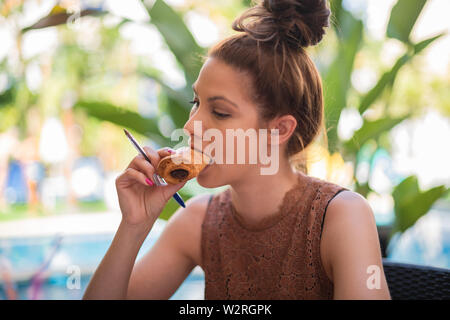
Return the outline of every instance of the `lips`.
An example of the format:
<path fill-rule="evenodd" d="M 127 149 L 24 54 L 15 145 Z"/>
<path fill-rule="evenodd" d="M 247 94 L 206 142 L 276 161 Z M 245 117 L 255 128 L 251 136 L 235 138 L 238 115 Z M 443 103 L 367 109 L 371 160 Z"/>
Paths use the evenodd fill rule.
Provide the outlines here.
<path fill-rule="evenodd" d="M 209 163 L 206 165 L 208 166 L 214 163 L 214 159 L 209 155 L 208 154 L 203 152 L 203 151 L 196 148 L 191 144 L 190 148 L 202 154 L 208 158 L 209 159 Z"/>

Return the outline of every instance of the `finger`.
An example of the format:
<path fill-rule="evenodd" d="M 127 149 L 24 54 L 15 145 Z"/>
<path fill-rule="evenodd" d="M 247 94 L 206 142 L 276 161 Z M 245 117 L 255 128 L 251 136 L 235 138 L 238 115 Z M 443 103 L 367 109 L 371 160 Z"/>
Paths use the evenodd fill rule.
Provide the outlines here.
<path fill-rule="evenodd" d="M 162 193 L 163 191 L 164 199 L 167 201 L 178 191 L 185 185 L 187 181 L 182 182 L 177 184 L 169 184 L 165 186 L 161 187 Z"/>
<path fill-rule="evenodd" d="M 158 150 L 157 151 L 161 159 L 167 156 L 169 156 L 175 153 L 176 151 L 173 149 L 169 147 L 165 147 Z"/>
<path fill-rule="evenodd" d="M 146 153 L 147 156 L 150 160 L 154 168 L 156 168 L 160 160 L 160 157 L 157 151 L 156 151 L 152 148 L 148 146 L 144 146 L 143 149 Z"/>
<path fill-rule="evenodd" d="M 151 181 L 149 181 L 145 174 L 133 168 L 129 167 L 130 168 L 127 168 L 121 176 L 122 177 L 130 178 L 131 179 L 146 186 L 153 185 Z M 120 181 L 120 177 L 119 176 L 118 181 Z"/>
<path fill-rule="evenodd" d="M 133 160 L 129 167 L 141 172 L 146 175 L 146 177 L 150 179 L 153 183 L 153 175 L 156 171 L 152 164 L 147 161 L 142 155 L 137 155 Z"/>

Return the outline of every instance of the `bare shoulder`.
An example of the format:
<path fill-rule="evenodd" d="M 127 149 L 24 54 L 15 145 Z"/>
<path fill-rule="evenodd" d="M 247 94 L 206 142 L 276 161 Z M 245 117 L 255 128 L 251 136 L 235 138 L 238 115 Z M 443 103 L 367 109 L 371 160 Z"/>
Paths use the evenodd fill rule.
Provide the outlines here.
<path fill-rule="evenodd" d="M 334 299 L 390 299 L 388 286 L 384 273 L 379 239 L 374 214 L 367 200 L 360 194 L 350 191 L 343 191 L 337 195 L 330 201 L 325 218 L 321 244 L 321 256 L 324 268 L 334 285 Z M 368 285 L 368 273 L 374 268 L 379 271 L 375 274 L 376 291 Z"/>
<path fill-rule="evenodd" d="M 173 240 L 177 243 L 177 247 L 192 260 L 197 265 L 199 265 L 201 260 L 201 228 L 211 194 L 202 194 L 193 197 L 186 202 L 186 208 L 180 208 L 170 217 L 166 227 L 174 239 Z"/>
<path fill-rule="evenodd" d="M 378 245 L 378 235 L 373 212 L 367 200 L 361 194 L 349 190 L 345 190 L 336 195 L 330 202 L 326 210 L 322 234 L 321 249 L 321 256 L 324 267 L 327 274 L 331 279 L 332 275 L 332 262 L 343 256 L 343 251 L 349 250 L 348 246 L 351 245 L 354 249 L 356 244 L 375 246 Z"/>
<path fill-rule="evenodd" d="M 324 224 L 328 227 L 335 225 L 339 225 L 343 224 L 351 226 L 356 225 L 360 226 L 361 223 L 375 223 L 373 212 L 366 198 L 360 194 L 349 190 L 345 190 L 336 195 L 330 202 L 328 206 Z"/>

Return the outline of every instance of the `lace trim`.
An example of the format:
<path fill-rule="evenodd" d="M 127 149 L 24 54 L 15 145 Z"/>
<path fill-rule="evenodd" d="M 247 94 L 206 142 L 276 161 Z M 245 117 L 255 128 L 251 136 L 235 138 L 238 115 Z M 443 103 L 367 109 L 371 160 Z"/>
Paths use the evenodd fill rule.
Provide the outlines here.
<path fill-rule="evenodd" d="M 302 185 L 307 183 L 303 180 L 308 178 L 308 176 L 303 177 L 298 173 L 297 181 L 292 188 L 291 188 L 285 193 L 281 202 L 277 210 L 274 214 L 266 217 L 257 223 L 251 225 L 245 222 L 241 215 L 237 212 L 233 205 L 231 201 L 231 190 L 227 189 L 224 198 L 223 202 L 228 206 L 234 221 L 243 229 L 250 231 L 257 232 L 266 230 L 276 226 L 288 215 L 293 212 L 293 208 L 295 205 L 295 201 L 298 197 L 296 194 L 296 192 Z"/>

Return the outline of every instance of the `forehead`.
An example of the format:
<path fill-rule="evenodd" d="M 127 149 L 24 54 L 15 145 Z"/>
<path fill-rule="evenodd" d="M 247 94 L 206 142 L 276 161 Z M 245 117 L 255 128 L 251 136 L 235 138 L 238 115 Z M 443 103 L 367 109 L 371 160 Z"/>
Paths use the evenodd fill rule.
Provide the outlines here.
<path fill-rule="evenodd" d="M 250 78 L 247 74 L 232 67 L 217 58 L 208 58 L 204 64 L 200 72 L 196 83 L 194 84 L 199 94 L 219 94 L 230 97 L 233 96 L 238 99 L 247 100 L 249 99 Z"/>

